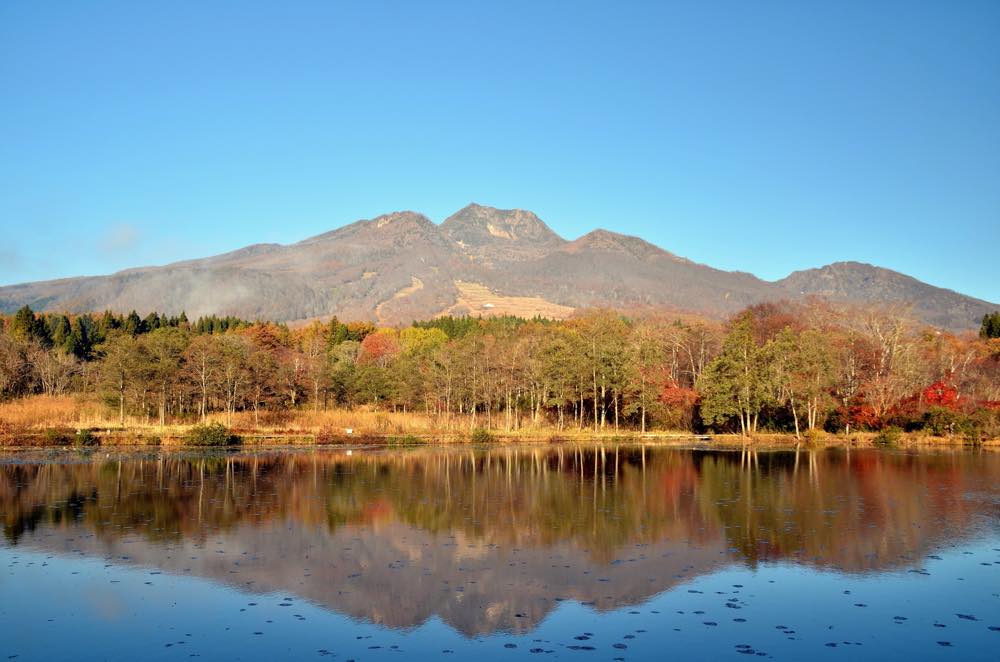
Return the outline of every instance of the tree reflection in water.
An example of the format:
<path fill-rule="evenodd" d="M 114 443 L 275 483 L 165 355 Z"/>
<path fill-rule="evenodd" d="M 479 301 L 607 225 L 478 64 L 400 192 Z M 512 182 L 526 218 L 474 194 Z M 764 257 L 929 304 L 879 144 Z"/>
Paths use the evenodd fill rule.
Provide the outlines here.
<path fill-rule="evenodd" d="M 997 517 L 995 485 L 1000 484 L 1000 457 L 987 453 L 906 454 L 867 450 L 739 453 L 618 446 L 567 446 L 353 452 L 334 450 L 257 452 L 214 455 L 162 454 L 158 456 L 28 461 L 0 464 L 0 511 L 6 544 L 99 557 L 207 578 L 257 592 L 294 592 L 324 607 L 393 627 L 411 627 L 437 615 L 465 634 L 531 630 L 560 600 L 573 599 L 603 610 L 634 604 L 692 578 L 726 565 L 783 561 L 851 573 L 916 568 L 931 550 L 983 533 Z"/>

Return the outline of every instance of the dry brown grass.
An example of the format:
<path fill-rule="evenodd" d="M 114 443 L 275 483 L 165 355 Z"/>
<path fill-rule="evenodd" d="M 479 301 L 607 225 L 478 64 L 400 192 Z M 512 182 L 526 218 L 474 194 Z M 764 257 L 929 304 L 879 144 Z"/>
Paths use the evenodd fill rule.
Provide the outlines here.
<path fill-rule="evenodd" d="M 21 431 L 70 426 L 75 427 L 89 427 L 102 424 L 105 420 L 103 408 L 99 403 L 70 396 L 50 396 L 38 395 L 0 403 L 0 431 Z"/>
<path fill-rule="evenodd" d="M 468 416 L 439 416 L 417 412 L 397 412 L 360 409 L 315 411 L 310 409 L 262 411 L 257 425 L 252 412 L 237 412 L 230 423 L 224 413 L 214 413 L 208 417 L 208 423 L 222 423 L 244 438 L 244 443 L 366 443 L 398 436 L 416 436 L 437 442 L 468 441 L 473 427 L 483 427 L 486 421 L 480 416 L 474 426 Z M 0 404 L 0 445 L 45 445 L 45 431 L 60 429 L 69 434 L 81 428 L 96 430 L 103 444 L 116 445 L 181 444 L 187 432 L 199 421 L 175 422 L 160 427 L 155 418 L 127 417 L 123 430 L 115 413 L 95 398 L 32 396 Z M 693 435 L 685 431 L 655 431 L 644 435 L 632 430 L 608 428 L 597 435 L 590 427 L 581 430 L 574 427 L 561 430 L 549 425 L 529 426 L 508 432 L 494 428 L 491 432 L 498 441 L 556 441 L 587 443 L 605 439 L 630 440 L 642 443 L 690 443 Z M 714 446 L 742 446 L 748 443 L 760 448 L 794 446 L 799 443 L 792 434 L 760 434 L 749 441 L 738 435 L 713 435 L 709 442 Z M 853 433 L 850 438 L 824 434 L 800 441 L 804 446 L 871 446 L 875 433 Z M 961 445 L 962 438 L 943 438 L 910 434 L 901 439 L 901 445 Z M 1000 440 L 982 442 L 987 447 L 1000 448 Z"/>
<path fill-rule="evenodd" d="M 352 429 L 357 432 L 371 434 L 431 433 L 447 429 L 447 422 L 436 417 L 418 413 L 406 412 L 373 411 L 364 409 L 346 410 L 337 409 L 322 411 L 307 410 L 262 412 L 259 425 L 255 425 L 253 412 L 239 412 L 233 417 L 232 426 L 234 430 L 258 431 L 272 433 L 316 433 L 323 430 L 341 430 Z M 216 415 L 213 420 L 225 423 L 225 416 Z"/>
<path fill-rule="evenodd" d="M 459 292 L 457 302 L 441 313 L 445 316 L 461 309 L 467 309 L 473 315 L 493 316 L 512 315 L 527 318 L 538 316 L 554 319 L 565 319 L 574 312 L 574 308 L 554 303 L 538 297 L 507 296 L 495 293 L 482 284 L 462 281 L 453 281 Z"/>
<path fill-rule="evenodd" d="M 252 412 L 238 412 L 229 420 L 225 413 L 215 412 L 208 416 L 207 423 L 220 423 L 240 433 L 271 435 L 315 435 L 321 433 L 344 435 L 349 428 L 354 434 L 374 435 L 431 434 L 469 431 L 471 422 L 466 418 L 438 416 L 409 412 L 375 411 L 368 409 L 314 411 L 310 409 L 261 411 L 257 423 Z M 0 435 L 41 431 L 53 428 L 87 428 L 123 432 L 117 414 L 94 397 L 52 397 L 38 395 L 0 403 Z M 172 421 L 161 427 L 156 418 L 127 416 L 124 427 L 126 432 L 161 435 L 165 438 L 180 437 L 200 420 Z"/>

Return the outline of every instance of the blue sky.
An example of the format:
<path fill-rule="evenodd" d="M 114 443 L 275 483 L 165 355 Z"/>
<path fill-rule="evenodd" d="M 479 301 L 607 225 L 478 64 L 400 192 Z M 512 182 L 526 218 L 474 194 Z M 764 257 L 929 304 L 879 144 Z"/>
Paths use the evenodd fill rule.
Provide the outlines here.
<path fill-rule="evenodd" d="M 468 202 L 532 209 L 561 234 L 571 239 L 597 227 L 635 234 L 691 259 L 776 280 L 794 270 L 851 258 L 892 268 L 940 285 L 1000 303 L 1000 2 L 980 2 L 543 2 L 202 2 L 3 2 L 0 15 L 0 284 L 99 272 L 217 253 L 260 241 L 292 242 L 356 220 L 399 209 L 417 209 L 438 222 Z"/>

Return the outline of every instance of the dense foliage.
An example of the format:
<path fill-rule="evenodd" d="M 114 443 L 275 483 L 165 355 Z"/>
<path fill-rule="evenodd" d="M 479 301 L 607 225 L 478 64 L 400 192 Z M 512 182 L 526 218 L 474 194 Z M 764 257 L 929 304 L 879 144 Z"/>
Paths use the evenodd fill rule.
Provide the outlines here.
<path fill-rule="evenodd" d="M 443 417 L 464 419 L 471 429 L 515 429 L 532 425 L 601 430 L 664 428 L 755 433 L 764 430 L 795 432 L 898 428 L 978 437 L 997 435 L 1000 416 L 1000 342 L 987 336 L 958 336 L 912 324 L 903 316 L 884 310 L 844 310 L 813 302 L 759 305 L 748 309 L 727 323 L 650 317 L 630 319 L 608 310 L 590 311 L 561 322 L 512 318 L 481 319 L 443 317 L 401 329 L 379 328 L 368 322 L 316 322 L 302 328 L 223 317 L 202 318 L 192 323 L 184 316 L 34 314 L 28 307 L 0 320 L 0 397 L 8 399 L 38 393 L 56 395 L 74 392 L 101 396 L 120 421 L 157 418 L 159 422 L 204 422 L 210 412 L 224 412 L 229 425 L 235 412 L 252 412 L 255 423 L 279 411 L 341 407 L 421 411 Z"/>
<path fill-rule="evenodd" d="M 980 335 L 982 338 L 993 339 L 1000 338 L 1000 310 L 991 314 L 984 315 L 981 326 Z"/>

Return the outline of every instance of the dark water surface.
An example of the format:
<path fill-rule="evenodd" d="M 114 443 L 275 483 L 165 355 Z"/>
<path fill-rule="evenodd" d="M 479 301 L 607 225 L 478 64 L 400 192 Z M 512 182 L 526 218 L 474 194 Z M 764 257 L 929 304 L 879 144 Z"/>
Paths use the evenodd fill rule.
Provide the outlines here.
<path fill-rule="evenodd" d="M 605 446 L 567 446 L 477 449 L 261 451 L 226 454 L 82 454 L 61 452 L 0 456 L 0 659 L 332 659 L 625 660 L 765 658 L 800 660 L 919 659 L 1000 660 L 1000 454 L 984 452 L 912 453 L 886 451 L 761 452 L 749 459 L 736 452 Z"/>

